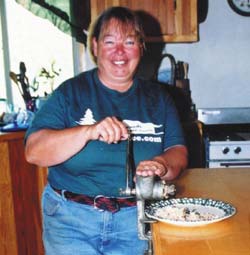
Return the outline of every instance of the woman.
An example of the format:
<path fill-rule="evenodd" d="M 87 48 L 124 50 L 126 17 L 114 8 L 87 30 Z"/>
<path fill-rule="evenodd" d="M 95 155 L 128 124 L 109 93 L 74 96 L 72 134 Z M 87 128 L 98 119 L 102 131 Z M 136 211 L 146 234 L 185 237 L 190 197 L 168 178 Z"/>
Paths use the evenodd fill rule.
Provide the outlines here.
<path fill-rule="evenodd" d="M 49 167 L 48 184 L 44 191 L 42 200 L 43 208 L 43 237 L 45 250 L 47 255 L 57 254 L 62 255 L 75 254 L 79 255 L 112 254 L 143 254 L 147 246 L 147 242 L 138 239 L 137 228 L 137 211 L 135 197 L 123 197 L 119 192 L 126 187 L 126 144 L 129 133 L 132 137 L 134 162 L 136 174 L 144 176 L 157 175 L 164 180 L 173 180 L 187 165 L 187 153 L 178 117 L 172 100 L 160 86 L 137 78 L 136 71 L 144 49 L 144 34 L 140 23 L 136 15 L 131 10 L 121 7 L 114 7 L 105 11 L 92 26 L 89 39 L 91 51 L 98 67 L 85 72 L 65 82 L 55 90 L 44 106 L 38 111 L 34 120 L 26 134 L 26 157 L 28 162 Z"/>

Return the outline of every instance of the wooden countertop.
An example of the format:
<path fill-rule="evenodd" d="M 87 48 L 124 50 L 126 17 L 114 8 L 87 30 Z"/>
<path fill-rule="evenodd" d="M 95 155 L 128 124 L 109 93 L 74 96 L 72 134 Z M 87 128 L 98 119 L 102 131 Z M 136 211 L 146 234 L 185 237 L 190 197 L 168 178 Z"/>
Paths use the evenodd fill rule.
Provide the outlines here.
<path fill-rule="evenodd" d="M 25 132 L 25 131 L 8 132 L 1 132 L 0 130 L 0 142 L 3 141 L 5 141 L 17 139 L 24 138 Z"/>
<path fill-rule="evenodd" d="M 229 203 L 236 207 L 237 211 L 235 215 L 223 221 L 203 226 L 195 227 L 180 227 L 160 222 L 154 223 L 152 227 L 154 248 L 154 255 L 179 255 L 183 254 L 194 255 L 250 255 L 250 168 L 243 168 L 233 169 L 190 169 L 185 171 L 175 182 L 177 189 L 177 197 L 196 197 L 211 198 Z"/>

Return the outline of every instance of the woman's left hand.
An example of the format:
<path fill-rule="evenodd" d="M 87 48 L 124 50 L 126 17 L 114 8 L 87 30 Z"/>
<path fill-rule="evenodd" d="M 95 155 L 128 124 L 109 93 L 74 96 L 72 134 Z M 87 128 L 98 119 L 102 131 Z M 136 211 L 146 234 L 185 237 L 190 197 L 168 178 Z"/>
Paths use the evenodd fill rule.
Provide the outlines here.
<path fill-rule="evenodd" d="M 140 162 L 137 167 L 136 169 L 136 173 L 137 175 L 146 176 L 158 175 L 161 179 L 166 180 L 172 180 L 176 178 L 180 173 L 183 170 L 187 167 L 188 159 L 188 152 L 186 147 L 182 145 L 178 145 L 170 148 L 160 155 L 157 156 L 150 160 L 145 160 Z"/>
<path fill-rule="evenodd" d="M 167 174 L 167 170 L 164 165 L 156 161 L 152 160 L 145 160 L 140 162 L 136 169 L 136 173 L 137 175 L 146 176 L 159 175 L 157 176 L 161 177 Z"/>

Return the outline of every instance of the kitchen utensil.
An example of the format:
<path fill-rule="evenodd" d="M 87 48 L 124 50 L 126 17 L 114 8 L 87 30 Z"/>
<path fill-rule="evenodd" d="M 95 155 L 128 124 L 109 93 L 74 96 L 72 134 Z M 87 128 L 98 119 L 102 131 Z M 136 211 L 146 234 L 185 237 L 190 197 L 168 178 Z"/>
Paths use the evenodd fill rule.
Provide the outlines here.
<path fill-rule="evenodd" d="M 174 184 L 168 184 L 164 181 L 160 180 L 156 180 L 156 176 L 151 176 L 143 177 L 145 176 L 136 175 L 136 179 L 135 188 L 131 187 L 131 182 L 133 177 L 132 150 L 132 135 L 129 135 L 127 142 L 126 161 L 126 187 L 123 191 L 121 188 L 120 193 L 121 195 L 132 196 L 136 196 L 138 212 L 138 234 L 140 239 L 144 240 L 148 240 L 149 244 L 149 248 L 146 254 L 152 254 L 152 240 L 151 231 L 147 227 L 148 224 L 156 222 L 153 220 L 145 216 L 145 200 L 154 200 L 167 199 L 169 196 L 174 195 L 176 190 Z"/>

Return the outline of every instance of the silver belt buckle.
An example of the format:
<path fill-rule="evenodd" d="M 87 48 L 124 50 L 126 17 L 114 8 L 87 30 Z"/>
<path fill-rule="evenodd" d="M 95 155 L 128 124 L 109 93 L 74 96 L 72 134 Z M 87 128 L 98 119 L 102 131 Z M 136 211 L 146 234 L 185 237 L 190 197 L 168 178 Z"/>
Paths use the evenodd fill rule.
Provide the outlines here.
<path fill-rule="evenodd" d="M 94 199 L 94 208 L 100 211 L 109 211 L 113 213 L 119 211 L 120 207 L 115 197 L 108 197 L 101 195 L 97 195 Z M 104 200 L 103 204 L 98 205 L 98 204 L 97 200 L 101 198 L 105 198 L 107 199 L 106 203 Z"/>

